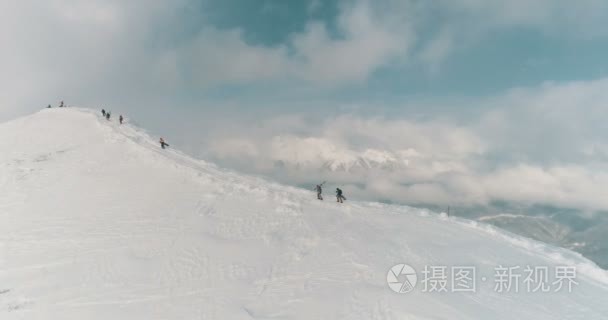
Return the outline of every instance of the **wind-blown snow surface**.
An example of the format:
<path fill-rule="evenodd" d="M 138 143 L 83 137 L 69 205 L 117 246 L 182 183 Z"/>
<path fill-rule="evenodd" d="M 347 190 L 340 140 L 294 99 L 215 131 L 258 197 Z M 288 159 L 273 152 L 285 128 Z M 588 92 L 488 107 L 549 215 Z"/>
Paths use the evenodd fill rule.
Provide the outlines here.
<path fill-rule="evenodd" d="M 594 264 L 574 253 L 507 234 L 492 227 L 410 208 L 350 201 L 340 206 L 330 199 L 321 203 L 309 192 L 222 170 L 169 149 L 161 150 L 154 139 L 135 127 L 106 121 L 92 111 L 77 109 L 52 109 L 0 125 L 0 319 L 608 319 L 608 275 Z M 492 282 L 478 283 L 477 293 L 423 293 L 419 288 L 407 294 L 395 294 L 386 285 L 386 273 L 396 263 L 408 263 L 419 271 L 426 265 L 461 265 L 477 267 L 478 276 L 492 277 L 495 266 L 538 266 L 577 265 L 579 284 L 571 293 L 495 293 Z"/>

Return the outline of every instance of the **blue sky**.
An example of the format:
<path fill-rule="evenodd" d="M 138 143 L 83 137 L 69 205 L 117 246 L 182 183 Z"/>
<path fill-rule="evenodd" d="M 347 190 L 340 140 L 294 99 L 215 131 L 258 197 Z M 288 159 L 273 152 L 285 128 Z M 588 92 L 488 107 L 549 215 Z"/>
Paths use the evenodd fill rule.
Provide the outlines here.
<path fill-rule="evenodd" d="M 27 108 L 22 105 L 61 97 L 79 103 L 115 102 L 126 105 L 162 91 L 154 100 L 165 98 L 176 102 L 174 108 L 195 108 L 200 100 L 221 101 L 244 99 L 266 105 L 288 101 L 322 100 L 352 104 L 367 101 L 398 109 L 401 101 L 485 97 L 499 95 L 513 88 L 538 86 L 547 81 L 562 82 L 602 79 L 608 72 L 608 63 L 605 58 L 608 47 L 605 19 L 608 6 L 600 1 L 540 1 L 530 4 L 525 1 L 488 1 L 466 0 L 425 2 L 417 1 L 313 0 L 291 1 L 268 0 L 254 1 L 223 0 L 136 1 L 125 5 L 117 1 L 91 1 L 85 4 L 67 0 L 55 0 L 49 2 L 3 3 L 4 37 L 14 48 L 1 56 L 6 68 L 22 79 L 34 78 L 45 87 L 59 86 L 37 99 L 6 95 L 3 109 Z M 57 74 L 86 79 L 85 83 L 49 84 Z M 66 88 L 84 89 L 82 96 L 66 92 Z M 132 85 L 128 87 L 117 83 L 117 77 Z M 27 96 L 26 89 L 20 89 L 22 96 Z"/>
<path fill-rule="evenodd" d="M 608 63 L 604 56 L 608 50 L 608 43 L 596 35 L 588 36 L 589 31 L 579 30 L 556 34 L 547 30 L 522 23 L 493 30 L 473 41 L 466 36 L 454 40 L 454 50 L 441 60 L 436 70 L 422 61 L 411 61 L 397 68 L 393 65 L 381 66 L 370 75 L 362 86 L 332 93 L 334 97 L 343 94 L 346 98 L 387 96 L 400 98 L 412 95 L 448 96 L 453 95 L 475 96 L 492 94 L 515 87 L 536 85 L 546 81 L 569 81 L 601 78 L 608 73 Z M 331 34 L 337 38 L 342 36 L 335 26 L 336 17 L 340 14 L 340 6 L 346 4 L 336 1 L 318 1 L 315 10 L 310 9 L 312 1 L 267 1 L 247 2 L 232 0 L 204 5 L 199 8 L 214 26 L 223 29 L 241 29 L 243 40 L 252 45 L 276 46 L 284 44 L 294 34 L 304 32 L 309 21 L 320 21 L 328 26 Z M 439 10 L 422 23 L 417 35 L 418 39 L 413 51 L 419 54 L 426 43 L 432 40 L 443 23 L 458 18 L 454 17 L 445 18 L 446 13 Z M 602 23 L 590 28 L 604 28 Z M 561 22 L 569 29 L 568 22 Z M 461 29 L 454 32 L 468 32 Z M 520 10 L 526 10 L 525 4 Z M 558 26 L 561 21 L 554 21 Z"/>

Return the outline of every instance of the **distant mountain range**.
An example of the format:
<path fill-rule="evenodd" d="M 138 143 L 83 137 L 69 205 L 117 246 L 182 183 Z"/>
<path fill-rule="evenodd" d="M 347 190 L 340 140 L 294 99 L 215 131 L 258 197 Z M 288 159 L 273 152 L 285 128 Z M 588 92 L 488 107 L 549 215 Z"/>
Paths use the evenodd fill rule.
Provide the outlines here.
<path fill-rule="evenodd" d="M 417 155 L 416 151 L 411 149 L 395 152 L 368 148 L 360 151 L 341 148 L 331 143 L 324 139 L 314 138 L 276 137 L 273 141 L 272 146 L 273 150 L 272 155 L 276 167 L 284 167 L 292 169 L 319 169 L 332 172 L 358 172 L 370 170 L 375 170 L 392 171 L 405 169 L 409 164 L 409 158 Z"/>

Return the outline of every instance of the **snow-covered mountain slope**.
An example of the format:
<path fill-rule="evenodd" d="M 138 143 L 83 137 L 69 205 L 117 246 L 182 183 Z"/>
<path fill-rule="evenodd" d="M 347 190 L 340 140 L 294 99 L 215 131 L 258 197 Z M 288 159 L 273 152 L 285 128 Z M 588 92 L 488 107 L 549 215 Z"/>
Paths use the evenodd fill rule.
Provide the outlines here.
<path fill-rule="evenodd" d="M 350 201 L 340 206 L 330 199 L 320 203 L 312 193 L 223 170 L 170 149 L 161 150 L 154 139 L 136 127 L 106 121 L 92 111 L 80 109 L 52 109 L 0 125 L 0 319 L 382 319 L 608 319 L 608 274 L 577 254 L 508 234 L 492 227 L 411 208 Z M 421 282 L 411 293 L 397 294 L 387 286 L 387 272 L 397 263 L 407 263 L 416 269 L 420 280 L 424 266 L 471 266 L 476 268 L 477 292 L 424 292 Z M 521 283 L 519 293 L 495 291 L 494 274 L 497 266 L 576 266 L 578 272 L 573 292 L 527 293 Z"/>
<path fill-rule="evenodd" d="M 353 150 L 339 146 L 325 139 L 310 137 L 305 138 L 290 136 L 277 136 L 272 139 L 271 146 L 269 151 L 272 161 L 282 167 L 288 167 L 293 170 L 299 169 L 349 173 L 362 172 L 366 172 L 370 170 L 379 170 L 392 172 L 405 169 L 408 164 L 408 155 L 411 155 L 411 150 L 397 152 L 393 152 L 385 150 L 367 149 L 360 151 Z"/>

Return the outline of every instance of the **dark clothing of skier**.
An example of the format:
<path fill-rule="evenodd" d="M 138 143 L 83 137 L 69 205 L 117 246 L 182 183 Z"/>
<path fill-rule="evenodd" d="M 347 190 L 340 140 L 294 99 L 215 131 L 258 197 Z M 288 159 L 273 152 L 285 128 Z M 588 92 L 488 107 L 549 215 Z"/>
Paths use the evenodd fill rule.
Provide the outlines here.
<path fill-rule="evenodd" d="M 50 104 L 49 104 L 47 108 L 52 108 Z"/>
<path fill-rule="evenodd" d="M 106 119 L 109 120 L 110 120 L 111 116 L 111 114 L 108 110 L 108 112 L 106 112 Z"/>
<path fill-rule="evenodd" d="M 162 149 L 164 149 L 170 145 L 166 143 L 162 137 L 161 137 L 159 141 Z"/>
<path fill-rule="evenodd" d="M 103 116 L 105 117 L 106 116 L 106 112 L 105 109 L 101 109 L 103 110 L 101 111 Z"/>
<path fill-rule="evenodd" d="M 64 103 L 62 100 L 59 106 L 60 108 L 64 107 Z"/>
<path fill-rule="evenodd" d="M 322 193 L 322 185 L 316 185 L 315 189 L 317 192 L 317 196 L 318 200 L 323 200 Z"/>
<path fill-rule="evenodd" d="M 347 199 L 343 196 L 343 193 L 341 189 L 339 188 L 336 189 L 337 202 L 342 203 L 344 202 L 342 201 Z"/>
<path fill-rule="evenodd" d="M 120 115 L 119 120 L 120 124 L 123 124 L 123 121 L 124 119 L 122 115 Z"/>
<path fill-rule="evenodd" d="M 317 196 L 318 200 L 323 200 L 322 193 L 322 186 L 323 186 L 325 182 L 322 183 L 317 185 L 316 185 L 315 189 L 317 193 Z"/>

